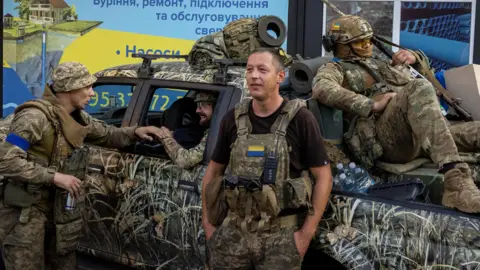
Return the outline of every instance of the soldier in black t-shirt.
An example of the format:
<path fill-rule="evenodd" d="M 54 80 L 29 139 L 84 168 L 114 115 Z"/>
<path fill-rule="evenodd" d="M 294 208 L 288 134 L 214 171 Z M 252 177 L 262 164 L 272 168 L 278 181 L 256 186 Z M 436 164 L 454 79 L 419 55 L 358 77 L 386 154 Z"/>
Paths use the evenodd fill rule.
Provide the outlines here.
<path fill-rule="evenodd" d="M 305 106 L 305 102 L 300 100 L 286 100 L 279 95 L 279 87 L 285 75 L 282 57 L 277 50 L 261 48 L 251 54 L 248 59 L 246 77 L 252 99 L 244 99 L 222 119 L 217 144 L 203 180 L 202 196 L 203 204 L 203 223 L 210 255 L 210 266 L 214 268 L 229 269 L 247 269 L 253 265 L 259 269 L 275 266 L 281 269 L 300 269 L 303 258 L 325 209 L 332 186 L 332 177 L 328 159 L 319 127 L 313 115 Z M 204 195 L 220 185 L 220 181 L 225 181 L 225 195 L 219 193 L 218 196 L 225 196 L 228 206 L 228 213 L 221 223 L 210 215 L 214 210 L 210 207 L 213 195 Z M 305 218 L 303 224 L 298 224 L 298 214 L 303 214 Z M 313 187 L 308 172 L 313 176 L 315 185 Z M 292 195 L 292 191 L 298 191 L 297 195 Z M 305 189 L 309 195 L 305 198 Z"/>

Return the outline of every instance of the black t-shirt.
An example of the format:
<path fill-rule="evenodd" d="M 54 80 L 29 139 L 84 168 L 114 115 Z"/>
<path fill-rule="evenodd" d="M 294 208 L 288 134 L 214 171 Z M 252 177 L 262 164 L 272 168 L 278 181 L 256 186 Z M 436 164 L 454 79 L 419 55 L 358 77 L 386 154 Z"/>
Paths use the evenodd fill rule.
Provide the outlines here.
<path fill-rule="evenodd" d="M 323 142 L 323 138 L 321 134 L 320 129 L 312 113 L 306 108 L 301 108 L 289 124 L 287 131 L 286 138 L 288 143 L 292 148 L 290 155 L 290 177 L 295 178 L 300 176 L 301 171 L 313 167 L 329 164 L 329 160 Z M 218 163 L 228 165 L 230 157 L 231 148 L 230 147 L 237 137 L 237 129 L 234 114 L 234 108 L 226 114 L 222 120 L 218 136 L 217 144 L 212 156 L 212 160 Z M 250 103 L 249 114 L 249 118 L 252 125 L 252 134 L 267 134 L 286 103 L 285 99 L 277 111 L 266 117 L 260 117 L 255 115 L 252 109 L 252 103 Z"/>

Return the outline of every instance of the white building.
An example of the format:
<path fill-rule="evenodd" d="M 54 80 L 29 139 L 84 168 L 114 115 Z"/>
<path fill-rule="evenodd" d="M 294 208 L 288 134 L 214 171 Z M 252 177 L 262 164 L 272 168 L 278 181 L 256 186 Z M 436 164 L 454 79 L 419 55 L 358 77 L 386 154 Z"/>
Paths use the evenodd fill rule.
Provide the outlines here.
<path fill-rule="evenodd" d="M 41 24 L 52 24 L 64 21 L 64 16 L 68 9 L 69 9 L 69 5 L 63 0 L 35 0 L 30 4 L 29 11 L 29 20 L 34 23 Z"/>

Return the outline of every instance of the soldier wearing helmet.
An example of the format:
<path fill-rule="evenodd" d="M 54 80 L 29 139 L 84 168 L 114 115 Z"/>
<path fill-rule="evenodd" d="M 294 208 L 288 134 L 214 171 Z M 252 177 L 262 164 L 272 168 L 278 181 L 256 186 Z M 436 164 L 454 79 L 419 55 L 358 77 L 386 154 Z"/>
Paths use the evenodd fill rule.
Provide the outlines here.
<path fill-rule="evenodd" d="M 470 167 L 460 159 L 458 151 L 480 152 L 479 122 L 471 122 L 455 125 L 448 125 L 442 113 L 436 92 L 431 83 L 424 79 L 414 79 L 405 63 L 412 65 L 422 72 L 421 68 L 415 65 L 425 60 L 414 51 L 402 50 L 395 54 L 391 62 L 372 56 L 373 45 L 371 41 L 373 34 L 372 28 L 367 21 L 357 16 L 345 15 L 331 22 L 327 36 L 323 37 L 323 44 L 326 51 L 333 51 L 335 58 L 318 69 L 312 84 L 313 97 L 323 104 L 343 110 L 346 118 L 350 120 L 352 131 L 347 134 L 345 141 L 355 158 L 366 167 L 371 168 L 377 160 L 393 163 L 406 163 L 420 157 L 430 158 L 445 176 L 442 204 L 465 212 L 480 213 L 480 192 L 474 183 Z"/>
<path fill-rule="evenodd" d="M 159 128 L 153 127 L 136 127 L 116 128 L 92 117 L 83 110 L 93 95 L 92 85 L 97 79 L 79 62 L 66 62 L 58 65 L 52 75 L 53 84 L 45 86 L 43 98 L 29 101 L 16 108 L 6 139 L 0 143 L 0 175 L 5 176 L 3 194 L 0 194 L 0 236 L 6 269 L 44 269 L 46 263 L 52 269 L 76 269 L 76 249 L 82 228 L 82 218 L 84 206 L 84 180 L 72 175 L 64 173 L 66 160 L 72 158 L 79 161 L 78 166 L 85 162 L 86 155 L 77 155 L 78 151 L 83 152 L 86 148 L 82 146 L 84 142 L 111 148 L 122 148 L 142 139 L 152 140 Z M 70 211 L 65 210 L 67 193 L 77 200 L 75 209 Z"/>
<path fill-rule="evenodd" d="M 194 147 L 187 149 L 181 146 L 174 137 L 174 135 L 167 127 L 161 127 L 159 137 L 167 153 L 173 162 L 181 168 L 189 169 L 195 166 L 202 161 L 211 120 L 217 98 L 215 94 L 210 92 L 198 92 L 195 98 L 195 102 L 197 105 L 196 113 L 200 116 L 200 126 L 205 129 L 202 138 L 198 144 Z"/>

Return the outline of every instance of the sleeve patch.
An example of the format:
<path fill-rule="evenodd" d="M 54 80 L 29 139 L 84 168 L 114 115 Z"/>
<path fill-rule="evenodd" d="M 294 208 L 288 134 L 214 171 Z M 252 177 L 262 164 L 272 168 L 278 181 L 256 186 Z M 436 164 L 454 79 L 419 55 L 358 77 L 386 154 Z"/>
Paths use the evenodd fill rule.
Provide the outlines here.
<path fill-rule="evenodd" d="M 30 142 L 17 134 L 11 133 L 6 137 L 6 140 L 4 141 L 8 142 L 13 145 L 20 147 L 22 150 L 27 151 L 30 147 Z"/>

